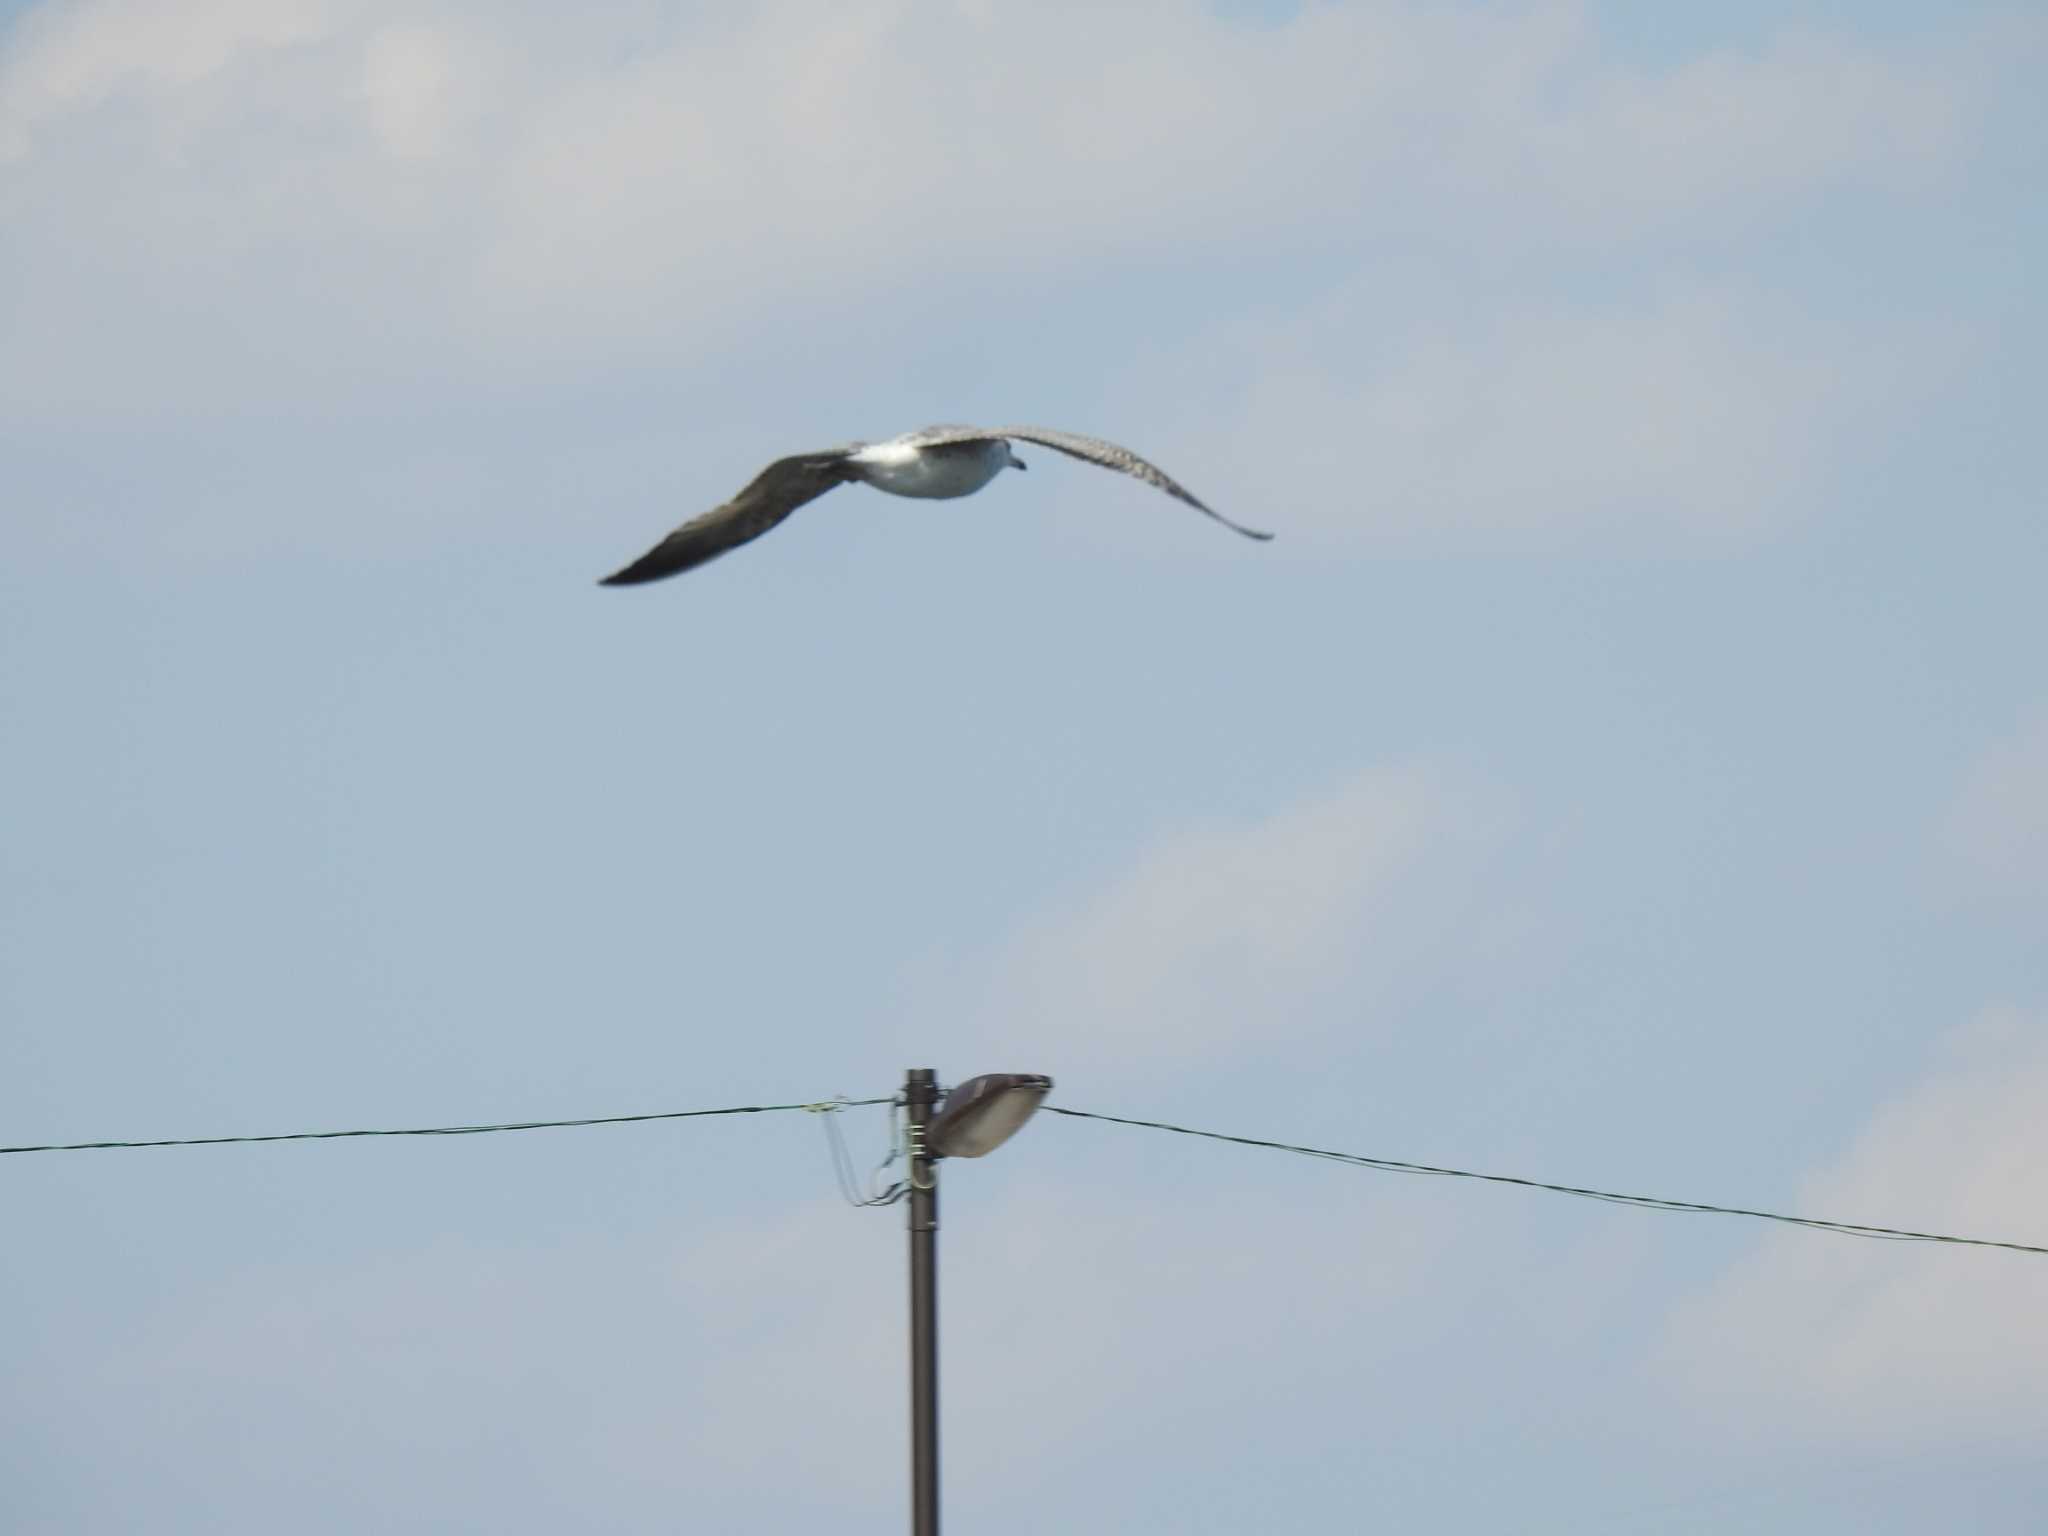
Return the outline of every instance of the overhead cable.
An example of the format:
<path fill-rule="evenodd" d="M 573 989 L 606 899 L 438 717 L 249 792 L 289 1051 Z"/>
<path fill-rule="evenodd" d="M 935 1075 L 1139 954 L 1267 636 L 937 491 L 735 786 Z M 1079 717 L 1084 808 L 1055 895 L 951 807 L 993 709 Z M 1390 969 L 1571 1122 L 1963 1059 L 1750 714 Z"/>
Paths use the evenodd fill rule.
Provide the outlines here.
<path fill-rule="evenodd" d="M 2004 1240 L 1960 1236 L 1871 1225 L 1714 1204 L 1616 1192 L 1542 1181 L 1530 1178 L 1413 1163 L 1202 1130 L 1162 1122 L 1128 1118 L 1066 1108 L 1048 1103 L 1040 1107 L 1053 1114 L 1166 1132 L 1251 1147 L 1281 1151 L 1387 1172 L 1478 1180 L 1656 1210 L 1695 1214 L 1714 1214 L 1760 1219 L 1853 1237 L 1994 1248 L 2048 1257 L 2048 1247 Z"/>
<path fill-rule="evenodd" d="M 0 1154 L 153 1148 L 382 1137 L 453 1136 L 633 1123 L 818 1109 L 820 1105 L 809 1103 L 778 1104 L 579 1118 L 396 1129 L 364 1129 L 148 1140 L 106 1141 L 0 1147 Z M 853 1107 L 891 1103 L 889 1096 L 856 1101 L 835 1100 L 832 1107 Z"/>

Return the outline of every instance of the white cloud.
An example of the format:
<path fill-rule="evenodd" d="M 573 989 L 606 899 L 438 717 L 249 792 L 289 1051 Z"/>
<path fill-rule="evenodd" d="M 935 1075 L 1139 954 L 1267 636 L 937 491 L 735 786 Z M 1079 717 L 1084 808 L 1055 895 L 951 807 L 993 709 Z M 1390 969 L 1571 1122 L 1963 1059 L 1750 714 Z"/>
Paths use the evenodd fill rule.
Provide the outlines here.
<path fill-rule="evenodd" d="M 462 55 L 475 53 L 476 46 L 456 37 L 450 29 L 402 23 L 381 27 L 368 38 L 364 50 L 361 91 L 375 137 L 389 155 L 400 160 L 432 160 L 448 151 L 462 112 Z"/>
<path fill-rule="evenodd" d="M 125 96 L 151 113 L 180 116 L 221 72 L 256 55 L 317 41 L 331 33 L 341 7 L 329 0 L 182 0 L 177 5 L 134 0 L 79 0 L 42 5 L 29 13 L 0 54 L 0 163 L 21 159 L 76 130 L 76 119 L 117 106 Z"/>
<path fill-rule="evenodd" d="M 114 1419 L 166 1469 L 243 1462 L 222 1528 L 259 1529 L 335 1465 L 353 1468 L 350 1488 L 319 1514 L 335 1529 L 362 1528 L 419 1501 L 572 1509 L 602 1527 L 632 1525 L 635 1513 L 684 1499 L 704 1518 L 742 1510 L 772 1474 L 782 1512 L 894 1493 L 902 1421 L 862 1412 L 902 1375 L 900 1338 L 868 1325 L 879 1312 L 902 1315 L 895 1213 L 865 1215 L 814 1203 L 762 1223 L 689 1209 L 682 1243 L 581 1234 L 573 1244 L 440 1242 L 320 1267 L 255 1266 L 178 1299 L 140 1325 L 125 1347 L 78 1363 L 76 1412 L 100 1426 Z"/>
<path fill-rule="evenodd" d="M 1502 154 L 1512 165 L 1510 184 L 1541 200 L 1592 239 L 1676 222 L 1755 217 L 1788 199 L 1839 181 L 1927 176 L 1955 151 L 1969 108 L 1968 62 L 1953 57 L 1938 64 L 1879 53 L 1837 37 L 1793 31 L 1756 54 L 1714 51 L 1660 76 L 1603 70 L 1565 105 L 1532 106 L 1525 132 L 1503 137 Z"/>
<path fill-rule="evenodd" d="M 1780 1442 L 1842 1442 L 1867 1448 L 1939 1442 L 2004 1450 L 2037 1449 L 2048 1434 L 2048 1404 L 2039 1387 L 2048 1370 L 2048 1260 L 1994 1251 L 1866 1243 L 1796 1232 L 1776 1234 L 1673 1317 L 1663 1363 L 1675 1388 L 1732 1432 Z M 2048 1019 L 2008 1009 L 1955 1034 L 1933 1073 L 1877 1116 L 1835 1165 L 1806 1182 L 1795 1208 L 1847 1220 L 2048 1244 Z"/>
<path fill-rule="evenodd" d="M 814 1514 L 893 1508 L 901 1498 L 906 1421 L 902 1211 L 777 1204 L 770 1215 L 717 1198 L 676 1211 L 688 1239 L 667 1244 L 579 1231 L 575 1242 L 494 1245 L 449 1239 L 371 1260 L 248 1269 L 181 1294 L 74 1364 L 61 1416 L 144 1448 L 175 1509 L 212 1508 L 220 1528 L 261 1529 L 337 1466 L 351 1485 L 317 1513 L 317 1529 L 359 1528 L 404 1507 L 575 1508 L 587 1528 L 626 1528 L 683 1499 L 698 1519 L 783 1530 Z M 1166 1204 L 1105 1199 L 1096 1183 L 1040 1176 L 1030 1193 L 982 1199 L 946 1228 L 948 1464 L 957 1487 L 995 1489 L 1021 1460 L 1062 1484 L 1084 1475 L 1105 1434 L 1167 1459 L 1179 1453 L 1153 1426 L 1160 1402 L 1203 1403 L 1200 1421 L 1215 1435 L 1251 1432 L 1261 1393 L 1299 1398 L 1411 1347 L 1412 1331 L 1357 1324 L 1389 1306 L 1422 1304 L 1451 1219 L 1412 1192 L 1358 1187 L 1382 1221 L 1331 1220 L 1327 1186 L 1285 1185 L 1270 1169 L 1242 1188 L 1212 1187 Z M 183 1485 L 185 1467 L 246 1469 L 210 1499 Z M 105 1495 L 114 1508 L 138 1498 L 132 1487 Z"/>
<path fill-rule="evenodd" d="M 1265 819 L 1183 830 L 1138 856 L 1129 867 L 1064 910 L 1029 921 L 984 963 L 952 976 L 942 991 L 975 999 L 966 1033 L 994 1060 L 1005 1042 L 1027 1043 L 1041 1069 L 1112 1081 L 1133 1064 L 1159 1061 L 1164 1049 L 1181 1065 L 1334 1028 L 1357 1034 L 1401 988 L 1456 986 L 1443 935 L 1456 932 L 1462 955 L 1512 942 L 1520 917 L 1492 885 L 1488 871 L 1500 839 L 1500 813 L 1485 793 L 1434 764 L 1373 771 Z"/>
<path fill-rule="evenodd" d="M 1004 1470 L 1027 1462 L 1064 1481 L 1106 1436 L 1127 1435 L 1156 1452 L 1149 1424 L 1158 1403 L 1207 1399 L 1212 1422 L 1249 1428 L 1247 1400 L 1284 1382 L 1293 1396 L 1345 1378 L 1406 1346 L 1406 1335 L 1356 1326 L 1357 1317 L 1424 1297 L 1450 1222 L 1415 1199 L 1361 1190 L 1388 1222 L 1330 1220 L 1329 1189 L 1285 1184 L 1272 1169 L 1248 1185 L 1216 1187 L 1161 1203 L 1134 1189 L 1109 1201 L 1096 1181 L 1042 1175 L 1017 1192 L 990 1198 L 969 1188 L 980 1169 L 958 1164 L 948 1182 L 963 1207 L 944 1229 L 944 1338 L 950 1475 L 960 1487 L 1000 1487 Z M 901 1484 L 904 1340 L 901 1209 L 856 1214 L 811 1209 L 754 1230 L 727 1231 L 705 1246 L 718 1263 L 678 1262 L 682 1310 L 717 1322 L 672 1410 L 626 1438 L 626 1456 L 660 1463 L 681 1436 L 695 1462 L 738 1489 L 794 1474 L 853 1502 L 889 1502 Z M 1057 1136 L 1057 1128 L 1033 1126 L 1033 1138 Z"/>
<path fill-rule="evenodd" d="M 2037 914 L 2048 895 L 2048 720 L 2043 720 L 1986 753 L 1968 772 L 1945 816 L 1940 832 L 1943 849 L 1980 892 L 1998 898 L 2018 898 L 2023 910 Z"/>
<path fill-rule="evenodd" d="M 1575 7 L 1459 11 L 1404 5 L 1313 5 L 1283 25 L 1246 29 L 1187 2 L 1048 15 L 1045 7 L 790 0 L 722 16 L 603 5 L 557 15 L 538 7 L 214 2 L 176 6 L 101 1 L 48 7 L 17 27 L 0 62 L 1 275 L 22 298 L 0 388 L 21 399 L 188 399 L 214 371 L 234 390 L 275 391 L 281 352 L 320 359 L 317 375 L 400 337 L 482 338 L 515 355 L 730 338 L 793 300 L 843 306 L 941 274 L 1089 276 L 1114 260 L 1184 264 L 1190 241 L 1218 251 L 1321 238 L 1415 244 L 1456 262 L 1501 246 L 1602 252 L 1680 230 L 1735 241 L 1778 207 L 1838 184 L 1914 185 L 1959 152 L 1986 47 L 1897 55 L 1812 36 L 1655 75 L 1615 61 Z"/>
<path fill-rule="evenodd" d="M 956 1310 L 949 1359 L 965 1378 L 1004 1383 L 1000 1402 L 986 1400 L 959 1448 L 971 1479 L 986 1483 L 1019 1459 L 1067 1463 L 1108 1439 L 1171 1455 L 1142 1424 L 1167 1404 L 1207 1403 L 1206 1413 L 1183 1407 L 1181 1432 L 1258 1433 L 1262 1402 L 1314 1400 L 1335 1387 L 1343 1389 L 1410 1346 L 1411 1332 L 1361 1323 L 1406 1313 L 1418 1329 L 1444 1325 L 1431 1304 L 1434 1286 L 1463 1289 L 1442 1271 L 1457 1230 L 1457 1213 L 1411 1190 L 1292 1179 L 1283 1162 L 1261 1168 L 1203 1159 L 1227 1183 L 1163 1200 L 1147 1197 L 1131 1166 L 1105 1150 L 1093 1165 L 1106 1180 L 1037 1181 L 1027 1192 L 976 1213 L 974 1306 Z M 962 1166 L 951 1177 L 963 1192 L 971 1173 Z"/>
<path fill-rule="evenodd" d="M 1858 354 L 1738 294 L 1697 289 L 1657 297 L 1542 307 L 1439 304 L 1405 295 L 1360 284 L 1285 325 L 1236 338 L 1237 376 L 1250 380 L 1222 460 L 1245 467 L 1232 499 L 1333 539 L 1459 538 L 1477 533 L 1509 545 L 1564 532 L 1745 534 L 1806 504 L 1844 429 L 1918 394 L 1904 359 L 1872 371 Z M 1292 445 L 1283 465 L 1258 448 L 1282 440 Z"/>

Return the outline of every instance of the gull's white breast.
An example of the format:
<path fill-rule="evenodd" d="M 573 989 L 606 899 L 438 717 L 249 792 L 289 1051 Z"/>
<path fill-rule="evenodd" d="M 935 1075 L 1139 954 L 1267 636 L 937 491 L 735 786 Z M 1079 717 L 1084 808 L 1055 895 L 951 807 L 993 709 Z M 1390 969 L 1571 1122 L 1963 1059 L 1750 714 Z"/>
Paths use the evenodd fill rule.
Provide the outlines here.
<path fill-rule="evenodd" d="M 881 490 L 901 496 L 935 499 L 955 498 L 972 494 L 987 485 L 1010 461 L 1009 445 L 1000 438 L 924 448 L 898 441 L 870 445 L 849 456 L 849 463 L 859 466 L 861 479 Z"/>

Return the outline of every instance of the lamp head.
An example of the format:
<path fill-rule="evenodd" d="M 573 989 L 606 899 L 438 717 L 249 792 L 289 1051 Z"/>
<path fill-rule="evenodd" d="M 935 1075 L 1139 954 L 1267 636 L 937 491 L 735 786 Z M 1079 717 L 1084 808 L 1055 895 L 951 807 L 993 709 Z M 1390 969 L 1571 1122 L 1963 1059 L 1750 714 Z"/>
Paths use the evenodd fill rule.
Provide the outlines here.
<path fill-rule="evenodd" d="M 926 1131 L 925 1144 L 935 1156 L 980 1157 L 994 1150 L 1011 1137 L 1032 1115 L 1053 1085 L 1052 1078 L 1036 1074 L 995 1073 L 978 1076 L 951 1089 Z"/>

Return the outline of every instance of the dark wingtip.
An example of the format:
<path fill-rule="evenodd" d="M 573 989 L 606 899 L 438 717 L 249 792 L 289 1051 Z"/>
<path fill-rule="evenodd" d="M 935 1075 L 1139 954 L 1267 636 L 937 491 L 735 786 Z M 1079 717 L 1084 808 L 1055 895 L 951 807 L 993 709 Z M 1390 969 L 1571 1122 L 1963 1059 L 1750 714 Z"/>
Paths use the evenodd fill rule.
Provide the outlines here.
<path fill-rule="evenodd" d="M 1239 523 L 1212 508 L 1181 488 L 1174 488 L 1169 493 L 1231 530 L 1245 537 L 1262 542 L 1272 540 L 1275 536 L 1272 532 L 1257 529 Z"/>
<path fill-rule="evenodd" d="M 676 573 L 674 568 L 655 561 L 650 557 L 643 558 L 600 579 L 597 584 L 606 587 L 621 587 L 645 584 Z"/>

